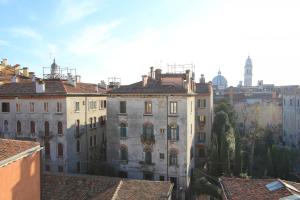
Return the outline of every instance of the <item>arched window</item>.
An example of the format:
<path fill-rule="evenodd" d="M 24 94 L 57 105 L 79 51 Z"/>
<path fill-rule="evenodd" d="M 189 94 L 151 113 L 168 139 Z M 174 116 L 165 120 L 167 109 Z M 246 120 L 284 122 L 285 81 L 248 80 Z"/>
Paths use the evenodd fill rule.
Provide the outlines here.
<path fill-rule="evenodd" d="M 32 121 L 30 123 L 30 133 L 34 135 L 35 133 L 35 123 L 36 122 Z"/>
<path fill-rule="evenodd" d="M 45 155 L 46 157 L 50 157 L 50 143 L 49 142 L 45 142 Z"/>
<path fill-rule="evenodd" d="M 57 126 L 57 131 L 59 135 L 62 135 L 63 133 L 63 126 L 61 121 L 58 121 Z"/>
<path fill-rule="evenodd" d="M 176 124 L 171 124 L 173 125 L 169 125 L 168 128 L 167 132 L 168 140 L 174 140 L 172 141 L 179 140 L 179 126 Z"/>
<path fill-rule="evenodd" d="M 8 121 L 6 120 L 4 120 L 4 130 L 3 130 L 6 134 L 8 131 Z"/>
<path fill-rule="evenodd" d="M 128 151 L 126 146 L 121 146 L 120 151 L 120 160 L 123 161 L 128 161 Z"/>
<path fill-rule="evenodd" d="M 122 138 L 126 138 L 127 136 L 127 124 L 123 122 L 120 124 L 120 137 Z"/>
<path fill-rule="evenodd" d="M 49 128 L 49 122 L 47 121 L 45 121 L 44 124 L 45 136 L 49 136 L 50 135 Z"/>
<path fill-rule="evenodd" d="M 58 143 L 57 152 L 58 150 L 58 157 L 63 157 L 63 144 L 62 143 Z"/>
<path fill-rule="evenodd" d="M 22 132 L 21 127 L 21 123 L 18 119 L 17 124 L 17 133 L 20 134 L 21 134 L 21 130 Z"/>

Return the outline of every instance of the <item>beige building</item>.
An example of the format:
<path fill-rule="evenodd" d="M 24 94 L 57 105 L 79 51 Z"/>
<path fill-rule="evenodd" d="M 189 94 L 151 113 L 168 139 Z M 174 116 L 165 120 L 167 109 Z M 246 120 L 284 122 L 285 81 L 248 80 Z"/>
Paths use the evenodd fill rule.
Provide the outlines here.
<path fill-rule="evenodd" d="M 213 119 L 214 115 L 213 110 L 213 90 L 211 82 L 207 83 L 205 81 L 204 75 L 201 75 L 200 82 L 196 84 L 196 93 L 197 93 L 195 101 L 195 163 L 196 167 L 202 168 L 207 161 L 207 155 L 211 140 L 211 135 Z"/>
<path fill-rule="evenodd" d="M 0 88 L 0 103 L 1 107 L 0 124 L 0 136 L 6 138 L 27 139 L 39 141 L 44 148 L 42 153 L 44 170 L 55 172 L 92 172 L 96 170 L 99 162 L 105 158 L 105 132 L 106 110 L 106 101 L 105 90 L 98 87 L 99 85 L 77 82 L 69 76 L 69 80 L 52 79 L 44 80 L 35 80 L 28 82 L 16 82 L 3 84 Z"/>
<path fill-rule="evenodd" d="M 125 177 L 137 179 L 160 180 L 169 180 L 174 183 L 174 189 L 177 191 L 184 191 L 189 187 L 191 175 L 194 167 L 194 143 L 195 117 L 195 91 L 196 89 L 193 72 L 188 70 L 183 73 L 168 73 L 162 74 L 160 69 L 156 69 L 154 72 L 152 67 L 149 75 L 142 76 L 142 81 L 114 89 L 108 93 L 107 143 L 108 161 L 114 164 L 119 170 L 119 175 Z"/>

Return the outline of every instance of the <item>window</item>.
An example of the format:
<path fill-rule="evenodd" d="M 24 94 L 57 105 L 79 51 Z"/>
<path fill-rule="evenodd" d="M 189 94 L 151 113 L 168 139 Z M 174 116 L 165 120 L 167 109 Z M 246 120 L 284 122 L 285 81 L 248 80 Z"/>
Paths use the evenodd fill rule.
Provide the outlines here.
<path fill-rule="evenodd" d="M 150 101 L 146 101 L 145 104 L 144 113 L 147 114 L 152 114 L 152 102 Z"/>
<path fill-rule="evenodd" d="M 120 178 L 127 178 L 128 177 L 127 172 L 123 171 L 119 171 L 119 173 L 118 174 Z"/>
<path fill-rule="evenodd" d="M 33 102 L 30 102 L 29 112 L 34 112 L 35 111 L 35 107 L 33 106 L 35 106 Z"/>
<path fill-rule="evenodd" d="M 198 157 L 201 158 L 205 157 L 205 149 L 201 147 L 199 147 L 198 150 Z"/>
<path fill-rule="evenodd" d="M 48 112 L 48 102 L 44 102 L 44 112 Z"/>
<path fill-rule="evenodd" d="M 22 132 L 21 127 L 21 122 L 19 121 L 17 121 L 17 134 L 21 134 L 21 130 Z"/>
<path fill-rule="evenodd" d="M 179 126 L 177 125 L 171 125 L 169 126 L 168 127 L 168 140 L 174 140 L 172 141 L 176 140 L 179 140 Z"/>
<path fill-rule="evenodd" d="M 122 138 L 126 138 L 127 136 L 127 125 L 125 123 L 121 123 L 120 126 L 120 137 Z"/>
<path fill-rule="evenodd" d="M 204 143 L 206 138 L 206 133 L 204 132 L 199 132 L 197 135 L 197 139 L 198 143 Z"/>
<path fill-rule="evenodd" d="M 76 165 L 77 174 L 78 173 L 80 173 L 80 162 L 78 161 Z"/>
<path fill-rule="evenodd" d="M 79 153 L 80 151 L 80 142 L 79 138 L 76 142 L 76 152 Z"/>
<path fill-rule="evenodd" d="M 93 138 L 94 137 L 90 136 L 90 147 L 92 147 L 93 143 Z"/>
<path fill-rule="evenodd" d="M 290 104 L 292 107 L 293 104 L 292 99 L 290 99 Z"/>
<path fill-rule="evenodd" d="M 89 109 L 96 109 L 97 107 L 97 102 L 95 101 L 89 101 Z"/>
<path fill-rule="evenodd" d="M 45 165 L 45 169 L 46 171 L 50 171 L 50 166 L 49 165 Z"/>
<path fill-rule="evenodd" d="M 100 100 L 99 102 L 100 106 L 99 104 L 99 109 L 102 109 L 106 108 L 106 100 Z"/>
<path fill-rule="evenodd" d="M 151 164 L 152 162 L 152 152 L 150 151 L 146 151 L 145 154 L 145 163 L 147 164 Z"/>
<path fill-rule="evenodd" d="M 127 147 L 123 146 L 121 146 L 120 153 L 120 160 L 124 161 L 128 161 L 128 154 Z"/>
<path fill-rule="evenodd" d="M 90 117 L 90 128 L 93 128 L 93 119 L 94 118 Z"/>
<path fill-rule="evenodd" d="M 193 157 L 194 152 L 193 151 L 193 147 L 191 147 L 190 152 L 190 159 L 194 158 Z"/>
<path fill-rule="evenodd" d="M 164 153 L 160 153 L 160 159 L 164 159 Z"/>
<path fill-rule="evenodd" d="M 205 126 L 206 122 L 206 116 L 202 115 L 201 115 L 199 116 L 198 117 L 198 122 L 201 127 L 204 126 Z"/>
<path fill-rule="evenodd" d="M 57 124 L 57 133 L 60 135 L 64 134 L 63 133 L 63 126 L 61 121 L 60 120 Z"/>
<path fill-rule="evenodd" d="M 80 135 L 80 120 L 76 120 L 76 135 Z"/>
<path fill-rule="evenodd" d="M 177 188 L 177 177 L 170 177 L 170 182 L 174 184 L 173 189 L 176 190 Z"/>
<path fill-rule="evenodd" d="M 198 99 L 198 107 L 201 108 L 206 108 L 206 99 Z"/>
<path fill-rule="evenodd" d="M 58 166 L 58 172 L 63 172 L 64 170 L 63 171 L 63 166 L 59 165 L 61 166 Z"/>
<path fill-rule="evenodd" d="M 75 102 L 75 112 L 81 111 L 80 110 L 80 102 Z"/>
<path fill-rule="evenodd" d="M 102 116 L 100 117 L 99 118 L 99 122 L 100 126 L 104 126 L 106 122 L 106 116 Z"/>
<path fill-rule="evenodd" d="M 144 180 L 153 180 L 154 178 L 154 177 L 153 173 L 149 172 L 144 172 Z"/>
<path fill-rule="evenodd" d="M 126 101 L 120 101 L 120 113 L 126 113 Z"/>
<path fill-rule="evenodd" d="M 3 102 L 2 105 L 2 112 L 10 112 L 10 106 L 8 102 Z"/>
<path fill-rule="evenodd" d="M 97 144 L 96 135 L 94 135 L 94 146 L 98 145 Z"/>
<path fill-rule="evenodd" d="M 21 110 L 20 103 L 16 103 L 16 112 L 20 112 Z"/>
<path fill-rule="evenodd" d="M 165 177 L 163 175 L 159 177 L 160 182 L 161 181 L 165 181 Z"/>
<path fill-rule="evenodd" d="M 175 150 L 171 150 L 170 152 L 169 159 L 169 165 L 173 166 L 171 165 L 177 165 L 177 152 Z"/>
<path fill-rule="evenodd" d="M 191 100 L 190 112 L 193 112 L 193 102 Z"/>
<path fill-rule="evenodd" d="M 170 102 L 170 114 L 177 114 L 177 102 Z"/>
<path fill-rule="evenodd" d="M 47 140 L 45 143 L 45 156 L 46 158 L 50 158 L 50 144 Z"/>
<path fill-rule="evenodd" d="M 61 102 L 57 102 L 56 111 L 57 113 L 61 113 L 62 111 L 62 103 Z"/>
<path fill-rule="evenodd" d="M 97 122 L 97 118 L 95 116 L 94 118 L 94 128 L 96 128 Z"/>
<path fill-rule="evenodd" d="M 8 131 L 8 121 L 6 120 L 4 120 L 4 128 L 3 130 L 6 134 Z"/>
<path fill-rule="evenodd" d="M 285 106 L 285 99 L 283 99 L 283 103 Z"/>
<path fill-rule="evenodd" d="M 44 125 L 45 136 L 50 136 L 49 126 L 49 122 L 47 120 L 46 122 L 45 120 Z"/>
<path fill-rule="evenodd" d="M 33 136 L 35 133 L 35 123 L 36 122 L 32 121 L 30 123 L 30 132 Z"/>
<path fill-rule="evenodd" d="M 104 108 L 106 108 L 106 100 L 104 100 Z"/>
<path fill-rule="evenodd" d="M 63 157 L 63 144 L 62 143 L 58 143 L 58 157 Z"/>
<path fill-rule="evenodd" d="M 143 138 L 146 140 L 153 140 L 154 138 L 154 131 L 153 124 L 149 123 L 147 123 L 143 125 Z"/>
<path fill-rule="evenodd" d="M 161 134 L 164 134 L 165 130 L 164 128 L 161 128 L 160 131 Z"/>

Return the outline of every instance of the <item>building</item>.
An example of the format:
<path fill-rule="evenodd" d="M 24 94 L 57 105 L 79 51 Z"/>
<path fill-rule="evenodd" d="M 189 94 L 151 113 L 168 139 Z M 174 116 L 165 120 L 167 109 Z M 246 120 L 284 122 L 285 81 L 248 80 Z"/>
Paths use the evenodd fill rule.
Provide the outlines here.
<path fill-rule="evenodd" d="M 208 84 L 205 80 L 204 75 L 201 75 L 200 82 L 196 84 L 196 94 L 195 101 L 195 120 L 196 118 L 195 127 L 195 166 L 202 168 L 207 161 L 207 157 L 209 146 L 210 148 L 211 134 L 214 114 L 213 111 L 213 89 L 210 81 Z"/>
<path fill-rule="evenodd" d="M 283 88 L 282 93 L 283 115 L 283 140 L 286 145 L 290 147 L 293 147 L 300 148 L 300 90 L 299 86 L 289 86 L 291 87 L 287 87 Z"/>
<path fill-rule="evenodd" d="M 248 57 L 245 64 L 244 69 L 244 86 L 247 87 L 251 87 L 252 85 L 252 70 L 253 66 L 252 65 L 252 61 L 250 57 L 248 55 Z"/>
<path fill-rule="evenodd" d="M 292 182 L 279 179 L 247 179 L 235 178 L 221 177 L 219 180 L 222 190 L 222 195 L 224 200 L 250 200 L 254 199 L 259 200 L 274 200 L 276 199 L 283 200 L 300 199 L 300 183 Z"/>
<path fill-rule="evenodd" d="M 219 69 L 218 74 L 218 75 L 213 78 L 212 83 L 213 88 L 218 91 L 223 90 L 227 88 L 227 80 L 223 75 L 222 77 L 221 72 Z"/>
<path fill-rule="evenodd" d="M 45 171 L 60 172 L 95 172 L 100 161 L 105 159 L 105 132 L 106 110 L 106 102 L 105 89 L 99 87 L 95 84 L 81 83 L 68 73 L 67 80 L 63 79 L 51 78 L 43 80 L 33 79 L 29 82 L 15 82 L 3 84 L 0 88 L 0 102 L 1 106 L 0 125 L 0 136 L 6 138 L 12 138 L 39 141 L 44 148 L 42 153 L 43 157 L 43 168 Z"/>
<path fill-rule="evenodd" d="M 90 199 L 97 200 L 138 200 L 142 199 L 149 200 L 159 199 L 164 200 L 172 200 L 172 190 L 173 186 L 170 182 L 164 181 L 151 181 L 137 180 L 123 179 L 112 177 L 97 176 L 68 174 L 64 175 L 58 174 L 47 173 L 42 175 L 42 200 L 58 200 L 56 199 L 73 200 L 73 199 L 82 200 Z"/>
<path fill-rule="evenodd" d="M 107 123 L 107 143 L 108 161 L 118 168 L 120 176 L 137 179 L 158 180 L 169 180 L 174 183 L 174 189 L 178 191 L 183 191 L 189 187 L 190 179 L 194 166 L 194 141 L 195 119 L 195 85 L 193 72 L 189 70 L 178 72 L 167 73 L 163 74 L 159 68 L 154 71 L 152 67 L 149 75 L 142 76 L 142 80 L 139 82 L 123 86 L 108 92 Z"/>
<path fill-rule="evenodd" d="M 29 200 L 36 199 L 40 199 L 40 152 L 41 148 L 38 142 L 24 141 L 11 140 L 5 139 L 0 139 L 0 189 L 1 187 L 0 198 L 1 200 L 20 199 Z"/>

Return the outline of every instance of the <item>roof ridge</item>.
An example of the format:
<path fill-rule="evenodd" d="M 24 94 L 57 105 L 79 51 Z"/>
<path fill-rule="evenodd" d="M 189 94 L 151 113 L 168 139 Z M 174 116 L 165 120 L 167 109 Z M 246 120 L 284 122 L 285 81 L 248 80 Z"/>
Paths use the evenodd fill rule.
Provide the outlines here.
<path fill-rule="evenodd" d="M 120 181 L 117 188 L 116 189 L 112 198 L 112 200 L 116 200 L 117 199 L 117 195 L 123 183 L 123 182 L 121 179 Z"/>

